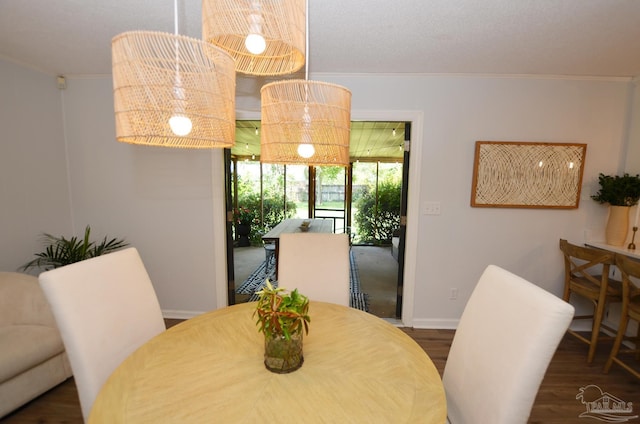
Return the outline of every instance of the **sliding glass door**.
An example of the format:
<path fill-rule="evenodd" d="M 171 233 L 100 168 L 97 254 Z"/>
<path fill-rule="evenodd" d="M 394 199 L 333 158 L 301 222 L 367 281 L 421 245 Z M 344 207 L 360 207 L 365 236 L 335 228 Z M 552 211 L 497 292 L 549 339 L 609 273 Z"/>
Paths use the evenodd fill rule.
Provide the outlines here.
<path fill-rule="evenodd" d="M 352 271 L 360 271 L 363 294 L 368 292 L 371 312 L 386 318 L 399 317 L 401 313 L 403 285 L 405 219 L 407 195 L 410 123 L 372 122 L 352 122 L 352 163 L 347 167 L 311 167 L 304 165 L 287 165 L 261 164 L 259 143 L 260 121 L 238 121 L 236 145 L 229 156 L 229 239 L 228 258 L 230 304 L 250 300 L 252 292 L 241 288 L 254 280 L 263 283 L 268 270 L 269 252 L 262 243 L 262 235 L 286 218 L 319 218 L 331 220 L 333 231 L 337 233 L 349 233 L 352 246 Z M 246 237 L 239 220 L 241 214 L 251 216 L 250 234 Z"/>

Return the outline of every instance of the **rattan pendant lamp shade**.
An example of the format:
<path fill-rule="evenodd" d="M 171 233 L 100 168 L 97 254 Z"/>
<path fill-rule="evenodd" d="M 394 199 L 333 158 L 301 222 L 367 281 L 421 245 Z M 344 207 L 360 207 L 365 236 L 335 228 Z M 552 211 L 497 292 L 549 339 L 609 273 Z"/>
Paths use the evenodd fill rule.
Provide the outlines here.
<path fill-rule="evenodd" d="M 261 144 L 261 162 L 283 164 L 303 164 L 321 166 L 349 166 L 350 117 L 351 105 L 351 92 L 344 87 L 329 83 L 305 80 L 285 80 L 264 85 L 261 90 L 261 117 L 262 121 Z"/>
<path fill-rule="evenodd" d="M 202 32 L 204 40 L 229 52 L 236 61 L 236 70 L 242 74 L 271 76 L 288 74 L 298 71 L 305 64 L 306 46 L 306 17 L 305 0 L 202 0 Z M 264 51 L 252 53 L 248 50 L 247 35 L 262 39 Z"/>
<path fill-rule="evenodd" d="M 112 39 L 112 62 L 116 135 L 117 141 L 135 144 L 184 148 L 221 148 L 234 146 L 235 140 L 235 66 L 233 58 L 223 50 L 197 39 L 170 33 L 142 31 L 124 32 Z M 188 128 L 177 130 L 173 125 L 177 121 L 188 122 Z"/>

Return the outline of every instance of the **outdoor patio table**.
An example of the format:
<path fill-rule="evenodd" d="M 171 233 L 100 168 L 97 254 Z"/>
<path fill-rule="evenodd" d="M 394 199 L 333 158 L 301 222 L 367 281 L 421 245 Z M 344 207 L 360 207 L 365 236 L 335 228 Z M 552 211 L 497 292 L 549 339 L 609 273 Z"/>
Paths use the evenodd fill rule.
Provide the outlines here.
<path fill-rule="evenodd" d="M 301 219 L 293 218 L 291 219 L 285 219 L 264 235 L 262 237 L 263 242 L 268 243 L 274 243 L 275 249 L 276 279 L 278 275 L 279 243 L 280 234 L 289 233 L 303 232 L 300 228 L 301 224 L 305 221 L 310 221 L 308 232 L 313 233 L 333 233 L 332 221 L 328 219 Z"/>
<path fill-rule="evenodd" d="M 276 423 L 444 423 L 446 419 L 446 402 L 443 386 L 437 369 L 422 348 L 406 334 L 389 323 L 368 313 L 338 305 L 312 301 L 310 305 L 310 332 L 304 339 L 304 362 L 301 368 L 289 374 L 278 374 L 268 371 L 263 364 L 264 336 L 258 330 L 252 316 L 256 303 L 250 302 L 216 310 L 185 321 L 158 335 L 132 354 L 117 368 L 104 385 L 95 402 L 88 423 Z"/>

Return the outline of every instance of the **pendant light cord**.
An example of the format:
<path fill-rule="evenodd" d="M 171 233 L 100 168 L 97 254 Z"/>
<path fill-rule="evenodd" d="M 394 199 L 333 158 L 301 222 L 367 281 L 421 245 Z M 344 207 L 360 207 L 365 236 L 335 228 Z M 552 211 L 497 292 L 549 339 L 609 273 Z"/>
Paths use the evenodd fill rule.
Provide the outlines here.
<path fill-rule="evenodd" d="M 174 0 L 174 29 L 175 35 L 178 35 L 178 5 L 177 0 Z"/>
<path fill-rule="evenodd" d="M 305 3 L 306 12 L 305 13 L 305 53 L 306 57 L 305 64 L 305 80 L 308 80 L 308 72 L 309 56 L 310 58 L 309 51 L 309 4 L 308 0 L 306 0 Z"/>
<path fill-rule="evenodd" d="M 176 97 L 180 97 L 182 95 L 177 91 L 181 88 L 181 84 L 179 72 L 179 42 L 176 38 L 175 43 L 175 71 L 174 90 Z M 178 5 L 177 0 L 174 0 L 174 33 L 177 38 L 178 34 Z"/>

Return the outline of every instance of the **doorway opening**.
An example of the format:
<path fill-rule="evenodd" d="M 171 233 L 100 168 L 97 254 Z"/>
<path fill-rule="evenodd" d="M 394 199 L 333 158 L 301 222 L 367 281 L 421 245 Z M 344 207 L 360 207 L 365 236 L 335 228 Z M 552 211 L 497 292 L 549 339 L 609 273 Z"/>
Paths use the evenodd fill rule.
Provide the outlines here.
<path fill-rule="evenodd" d="M 408 153 L 407 145 L 411 124 L 403 122 L 352 121 L 350 154 L 352 161 L 348 167 L 310 167 L 302 165 L 285 165 L 261 164 L 259 147 L 260 121 L 238 120 L 236 131 L 236 145 L 227 156 L 229 217 L 228 236 L 229 304 L 252 300 L 253 290 L 247 288 L 247 282 L 268 276 L 270 256 L 261 239 L 262 235 L 286 218 L 313 218 L 330 220 L 334 232 L 351 234 L 352 275 L 359 279 L 360 291 L 366 294 L 367 308 L 370 313 L 383 318 L 400 318 L 402 307 L 404 228 L 402 216 L 406 216 L 406 200 Z M 247 221 L 251 224 L 247 235 L 241 225 Z"/>

